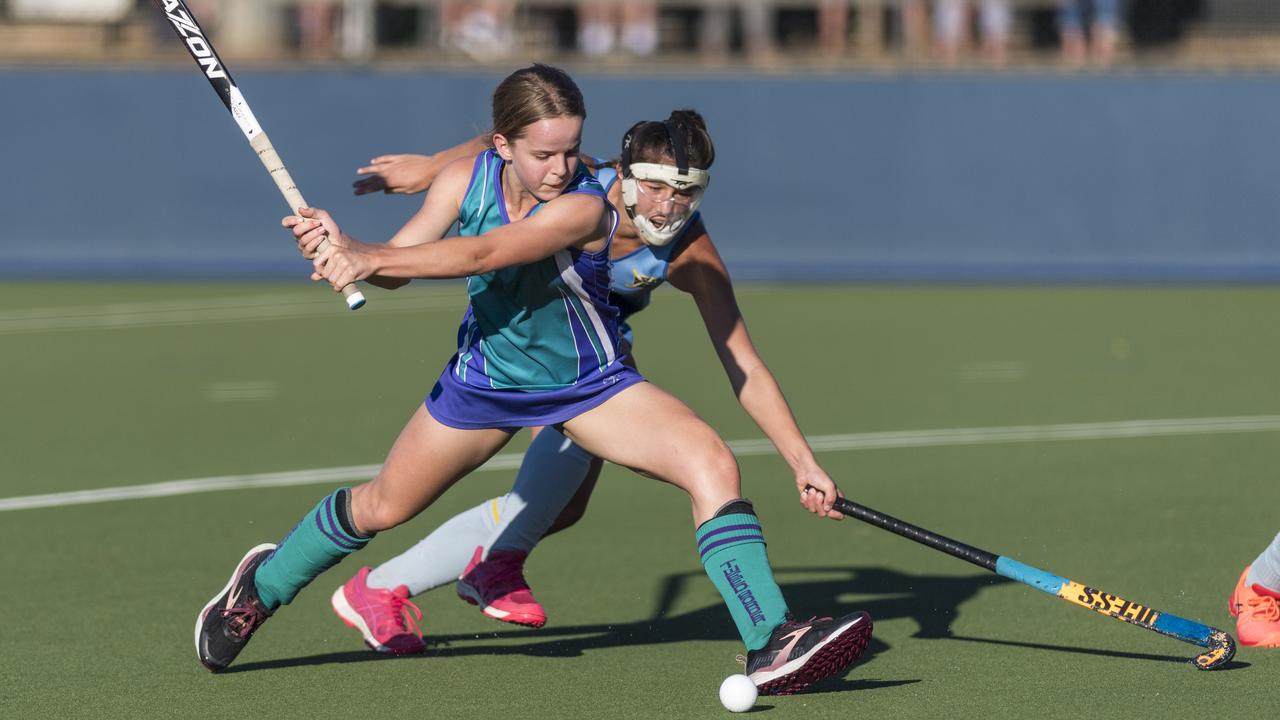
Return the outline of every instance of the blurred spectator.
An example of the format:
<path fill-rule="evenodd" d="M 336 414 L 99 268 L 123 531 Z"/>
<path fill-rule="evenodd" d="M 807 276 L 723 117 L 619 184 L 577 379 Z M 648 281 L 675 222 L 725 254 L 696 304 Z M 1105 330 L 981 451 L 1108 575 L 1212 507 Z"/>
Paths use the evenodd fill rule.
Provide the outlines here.
<path fill-rule="evenodd" d="M 944 63 L 954 66 L 968 45 L 970 34 L 970 18 L 972 11 L 968 0 L 937 0 L 934 10 L 934 33 L 939 54 Z M 1008 39 L 1011 22 L 1011 12 L 1009 0 L 977 0 L 983 54 L 988 62 L 996 66 L 1003 66 L 1006 60 Z"/>
<path fill-rule="evenodd" d="M 190 0 L 187 3 L 188 7 L 198 20 L 200 24 L 211 36 L 216 34 L 219 17 L 219 7 L 220 3 L 216 0 Z"/>
<path fill-rule="evenodd" d="M 818 0 L 818 32 L 819 48 L 823 55 L 830 57 L 841 57 L 846 53 L 848 30 L 849 0 Z"/>
<path fill-rule="evenodd" d="M 342 0 L 339 29 L 337 33 L 337 44 L 340 55 L 346 60 L 363 62 L 370 60 L 375 53 L 377 44 L 377 7 L 374 0 Z"/>
<path fill-rule="evenodd" d="M 929 25 L 928 8 L 925 0 L 901 0 L 899 7 L 901 31 L 901 39 L 905 54 L 912 59 L 921 59 L 926 55 L 929 42 Z"/>
<path fill-rule="evenodd" d="M 1088 59 L 1098 66 L 1106 67 L 1112 63 L 1119 34 L 1118 0 L 1061 0 L 1058 21 L 1063 61 L 1073 67 L 1082 67 Z"/>
<path fill-rule="evenodd" d="M 218 0 L 187 0 L 188 7 L 206 33 L 217 42 L 219 30 L 220 9 Z M 150 15 L 157 36 L 162 37 L 167 41 L 173 37 L 173 28 L 164 13 L 154 13 Z M 0 0 L 0 17 L 4 16 L 4 0 Z"/>
<path fill-rule="evenodd" d="M 741 18 L 744 50 L 752 63 L 765 65 L 772 64 L 777 60 L 774 40 L 775 26 L 775 12 L 772 3 L 767 0 L 735 0 L 731 3 L 727 0 L 711 0 L 703 6 L 700 33 L 700 47 L 705 56 L 723 56 L 728 54 L 731 22 L 730 14 L 731 4 L 737 5 Z"/>
<path fill-rule="evenodd" d="M 598 57 L 611 53 L 619 39 L 619 26 L 621 30 L 620 42 L 624 50 L 635 56 L 648 56 L 654 53 L 658 45 L 657 6 L 653 0 L 628 0 L 624 2 L 583 2 L 579 7 L 578 47 L 581 52 L 589 57 Z"/>
<path fill-rule="evenodd" d="M 440 12 L 442 33 L 441 42 L 443 47 L 459 50 L 479 61 L 486 62 L 504 59 L 512 54 L 515 48 L 513 21 L 515 7 L 514 0 L 440 0 Z"/>
<path fill-rule="evenodd" d="M 298 16 L 300 49 L 303 55 L 312 57 L 330 54 L 333 50 L 335 14 L 335 5 L 329 0 L 312 0 L 299 3 L 297 8 Z"/>

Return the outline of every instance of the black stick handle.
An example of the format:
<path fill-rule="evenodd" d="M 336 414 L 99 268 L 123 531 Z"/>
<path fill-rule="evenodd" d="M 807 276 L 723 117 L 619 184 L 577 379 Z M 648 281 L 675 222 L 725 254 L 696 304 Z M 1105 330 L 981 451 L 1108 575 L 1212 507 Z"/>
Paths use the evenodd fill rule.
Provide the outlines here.
<path fill-rule="evenodd" d="M 843 514 L 863 521 L 894 533 L 934 549 L 942 551 L 995 573 L 998 555 L 946 537 L 877 511 L 844 498 L 838 498 L 834 504 L 834 509 Z"/>

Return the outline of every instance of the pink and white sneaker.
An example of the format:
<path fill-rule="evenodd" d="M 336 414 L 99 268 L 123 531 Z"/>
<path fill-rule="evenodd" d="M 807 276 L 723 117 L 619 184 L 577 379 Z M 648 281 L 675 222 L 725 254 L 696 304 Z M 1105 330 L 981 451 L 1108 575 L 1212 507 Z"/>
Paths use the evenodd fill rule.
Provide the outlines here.
<path fill-rule="evenodd" d="M 391 654 L 411 654 L 423 652 L 426 648 L 417 621 L 423 617 L 418 607 L 409 600 L 409 589 L 403 584 L 391 590 L 369 587 L 366 581 L 371 569 L 364 567 L 332 595 L 331 604 L 335 613 L 350 627 L 361 633 L 367 646 L 376 651 Z"/>
<path fill-rule="evenodd" d="M 485 559 L 482 547 L 477 547 L 470 563 L 455 585 L 459 597 L 471 604 L 480 606 L 484 614 L 505 622 L 537 628 L 543 626 L 547 619 L 546 613 L 533 596 L 523 574 L 523 567 L 528 553 L 516 551 L 492 550 Z"/>

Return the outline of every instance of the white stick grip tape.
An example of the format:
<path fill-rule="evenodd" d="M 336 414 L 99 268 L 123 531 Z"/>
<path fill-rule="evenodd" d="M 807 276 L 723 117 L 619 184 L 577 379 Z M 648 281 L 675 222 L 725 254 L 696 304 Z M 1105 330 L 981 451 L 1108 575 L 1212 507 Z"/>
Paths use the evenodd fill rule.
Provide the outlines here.
<path fill-rule="evenodd" d="M 250 143 L 292 210 L 296 212 L 301 208 L 308 206 L 265 132 L 260 132 L 250 139 Z M 341 288 L 349 309 L 356 310 L 365 305 L 365 298 L 353 283 Z M 328 248 L 328 241 L 323 239 L 318 249 L 322 252 Z"/>

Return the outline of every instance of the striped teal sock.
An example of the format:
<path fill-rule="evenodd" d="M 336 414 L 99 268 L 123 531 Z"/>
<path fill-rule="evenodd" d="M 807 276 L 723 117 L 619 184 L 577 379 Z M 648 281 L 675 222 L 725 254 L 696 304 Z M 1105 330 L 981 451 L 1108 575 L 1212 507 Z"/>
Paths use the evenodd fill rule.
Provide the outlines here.
<path fill-rule="evenodd" d="M 348 555 L 364 547 L 371 538 L 358 535 L 350 516 L 350 488 L 341 488 L 325 498 L 297 524 L 256 571 L 255 582 L 261 600 L 272 610 L 291 601 L 301 589 L 326 570 L 335 565 Z"/>
<path fill-rule="evenodd" d="M 696 538 L 703 565 L 709 577 L 723 597 L 747 650 L 757 650 L 765 645 L 773 629 L 785 620 L 788 610 L 786 603 L 772 573 L 760 524 L 749 503 L 738 501 L 726 507 L 728 514 L 720 514 L 696 528 Z"/>

